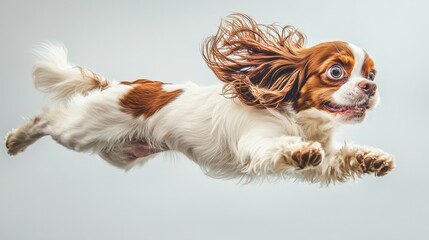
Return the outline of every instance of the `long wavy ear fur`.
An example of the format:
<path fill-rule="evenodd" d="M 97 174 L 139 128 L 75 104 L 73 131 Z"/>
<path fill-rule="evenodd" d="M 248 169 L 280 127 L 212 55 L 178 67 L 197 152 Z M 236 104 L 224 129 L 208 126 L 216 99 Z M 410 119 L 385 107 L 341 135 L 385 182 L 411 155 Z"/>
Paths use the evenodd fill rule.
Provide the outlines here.
<path fill-rule="evenodd" d="M 224 94 L 233 97 L 238 97 L 244 104 L 260 107 L 276 108 L 287 103 L 293 103 L 299 90 L 303 84 L 306 58 L 300 51 L 306 42 L 305 35 L 297 30 L 292 26 L 266 25 L 258 24 L 249 16 L 242 14 L 232 14 L 223 20 L 216 35 L 210 37 L 203 43 L 202 54 L 207 64 L 219 79 L 225 83 Z"/>

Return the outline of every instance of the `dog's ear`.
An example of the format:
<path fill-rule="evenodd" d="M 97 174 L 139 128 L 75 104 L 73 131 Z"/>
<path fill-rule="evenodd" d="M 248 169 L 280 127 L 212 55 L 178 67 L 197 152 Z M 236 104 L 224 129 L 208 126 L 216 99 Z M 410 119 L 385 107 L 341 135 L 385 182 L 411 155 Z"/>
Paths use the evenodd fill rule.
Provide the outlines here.
<path fill-rule="evenodd" d="M 216 35 L 208 38 L 203 44 L 202 53 L 207 64 L 221 81 L 225 82 L 224 93 L 232 97 L 238 97 L 244 104 L 261 107 L 277 108 L 287 103 L 293 103 L 304 81 L 306 58 L 305 54 L 300 51 L 305 43 L 305 36 L 292 26 L 264 25 L 258 24 L 251 18 L 243 14 L 233 14 L 223 21 Z"/>

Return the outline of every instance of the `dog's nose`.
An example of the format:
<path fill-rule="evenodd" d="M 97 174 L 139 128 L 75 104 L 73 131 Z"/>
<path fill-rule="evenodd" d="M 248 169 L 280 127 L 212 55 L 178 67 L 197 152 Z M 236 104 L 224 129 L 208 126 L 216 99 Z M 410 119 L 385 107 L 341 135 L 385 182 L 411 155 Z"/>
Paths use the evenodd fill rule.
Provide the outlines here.
<path fill-rule="evenodd" d="M 364 80 L 358 83 L 358 87 L 364 92 L 370 96 L 376 95 L 375 94 L 377 87 L 375 83 L 371 81 L 367 80 Z"/>

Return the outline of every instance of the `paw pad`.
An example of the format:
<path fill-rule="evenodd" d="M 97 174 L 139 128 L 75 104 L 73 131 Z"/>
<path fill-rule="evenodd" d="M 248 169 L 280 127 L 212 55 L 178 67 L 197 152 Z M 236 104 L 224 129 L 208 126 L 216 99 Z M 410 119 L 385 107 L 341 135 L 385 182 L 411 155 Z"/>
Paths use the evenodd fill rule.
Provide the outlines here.
<path fill-rule="evenodd" d="M 313 143 L 309 143 L 293 151 L 291 155 L 291 164 L 297 168 L 298 169 L 302 169 L 319 166 L 321 162 L 322 162 L 324 154 L 323 150 L 320 145 L 320 144 Z"/>
<path fill-rule="evenodd" d="M 394 161 L 392 156 L 386 153 L 382 152 L 375 153 L 371 152 L 366 152 L 362 153 L 357 153 L 356 158 L 359 163 L 360 167 L 364 173 L 375 173 L 376 176 L 383 176 L 393 170 L 394 166 Z"/>

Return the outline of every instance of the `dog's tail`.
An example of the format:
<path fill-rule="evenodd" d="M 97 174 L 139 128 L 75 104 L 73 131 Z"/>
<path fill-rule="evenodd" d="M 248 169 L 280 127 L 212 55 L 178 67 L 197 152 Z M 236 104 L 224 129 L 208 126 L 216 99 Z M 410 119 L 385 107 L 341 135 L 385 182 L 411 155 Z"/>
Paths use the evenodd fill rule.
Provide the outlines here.
<path fill-rule="evenodd" d="M 69 63 L 67 59 L 67 50 L 64 45 L 57 43 L 52 43 L 50 42 L 41 44 L 33 51 L 37 58 L 33 68 L 33 75 L 35 87 L 42 91 L 52 95 L 54 99 L 59 100 L 67 99 L 76 94 L 85 94 L 90 91 L 96 89 L 104 89 L 109 85 L 108 81 L 103 77 L 87 69 Z"/>

